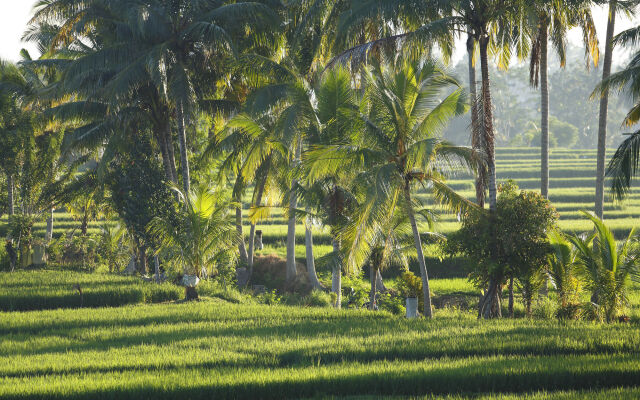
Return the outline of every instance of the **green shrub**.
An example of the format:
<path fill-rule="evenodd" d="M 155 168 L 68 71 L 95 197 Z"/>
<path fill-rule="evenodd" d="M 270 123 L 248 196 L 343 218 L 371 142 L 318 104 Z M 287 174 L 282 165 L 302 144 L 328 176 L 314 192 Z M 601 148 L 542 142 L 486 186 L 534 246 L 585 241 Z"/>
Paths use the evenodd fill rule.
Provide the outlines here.
<path fill-rule="evenodd" d="M 555 303 L 547 297 L 543 298 L 538 300 L 532 308 L 531 315 L 534 319 L 538 319 L 547 320 L 553 319 L 557 314 L 557 307 Z"/>
<path fill-rule="evenodd" d="M 304 297 L 304 304 L 308 306 L 315 307 L 331 307 L 333 303 L 331 295 L 329 293 L 319 290 L 312 290 L 308 295 Z"/>
<path fill-rule="evenodd" d="M 405 301 L 403 297 L 387 292 L 385 293 L 379 293 L 377 300 L 377 304 L 380 310 L 387 311 L 397 315 L 404 315 L 406 310 L 405 308 L 404 301 Z"/>

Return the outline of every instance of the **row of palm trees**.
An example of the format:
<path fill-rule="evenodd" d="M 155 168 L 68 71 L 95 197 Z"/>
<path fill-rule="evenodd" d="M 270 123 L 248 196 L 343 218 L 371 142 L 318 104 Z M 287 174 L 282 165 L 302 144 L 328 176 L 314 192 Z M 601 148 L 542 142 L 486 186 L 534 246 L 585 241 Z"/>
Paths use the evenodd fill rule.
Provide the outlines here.
<path fill-rule="evenodd" d="M 416 215 L 429 215 L 411 194 L 413 185 L 427 182 L 437 199 L 455 209 L 474 208 L 446 187 L 443 176 L 460 161 L 476 170 L 477 205 L 483 207 L 488 188 L 490 210 L 495 210 L 497 189 L 489 64 L 492 55 L 505 69 L 514 54 L 522 59 L 530 55 L 532 83 L 541 85 L 542 151 L 542 192 L 548 195 L 548 40 L 563 59 L 567 29 L 581 26 L 589 58 L 598 63 L 598 43 L 588 1 L 520 1 L 512 0 L 386 1 L 313 0 L 300 2 L 229 2 L 210 0 L 51 0 L 37 6 L 26 39 L 39 42 L 43 57 L 22 62 L 56 78 L 36 91 L 49 106 L 44 116 L 62 122 L 67 135 L 65 151 L 78 154 L 95 153 L 100 161 L 100 172 L 138 136 L 148 132 L 163 166 L 166 180 L 182 187 L 186 199 L 192 191 L 192 161 L 201 162 L 189 150 L 198 150 L 195 125 L 205 114 L 214 121 L 203 158 L 215 163 L 217 183 L 231 182 L 236 229 L 242 239 L 241 199 L 251 189 L 252 216 L 248 250 L 243 240 L 238 241 L 240 258 L 253 267 L 255 223 L 269 211 L 265 205 L 283 202 L 288 210 L 287 278 L 295 276 L 295 230 L 298 217 L 319 220 L 333 232 L 333 289 L 339 297 L 341 269 L 360 267 L 379 245 L 375 238 L 394 243 L 391 233 L 403 219 L 410 225 L 423 281 L 425 304 L 429 304 L 428 278 Z M 432 61 L 420 61 L 419 55 L 438 52 L 446 59 L 451 54 L 455 38 L 466 34 L 469 62 L 472 150 L 453 146 L 436 139 L 441 126 L 451 117 L 466 111 L 466 100 L 457 82 Z M 610 70 L 615 12 L 629 6 L 612 0 L 605 54 L 604 73 Z M 482 87 L 477 95 L 474 59 L 479 54 Z M 604 84 L 602 100 L 605 112 L 608 84 Z M 399 52 L 408 54 L 395 61 L 393 55 Z M 443 92 L 444 100 L 438 102 L 434 94 Z M 598 186 L 605 184 L 598 174 Z"/>

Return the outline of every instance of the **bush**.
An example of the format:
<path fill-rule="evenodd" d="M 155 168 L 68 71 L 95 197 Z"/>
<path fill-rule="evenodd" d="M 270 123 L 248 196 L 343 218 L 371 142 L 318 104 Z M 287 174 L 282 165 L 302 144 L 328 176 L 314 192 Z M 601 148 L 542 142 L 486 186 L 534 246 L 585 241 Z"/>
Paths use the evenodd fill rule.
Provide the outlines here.
<path fill-rule="evenodd" d="M 389 292 L 380 293 L 377 300 L 377 304 L 380 310 L 387 311 L 397 315 L 404 315 L 406 311 L 404 303 L 404 298 L 400 297 L 402 296 L 395 295 Z"/>
<path fill-rule="evenodd" d="M 418 298 L 418 311 L 422 313 L 424 310 L 424 297 L 422 294 L 423 287 L 421 278 L 409 271 L 407 271 L 401 275 L 398 281 L 398 290 L 400 294 L 403 298 Z"/>
<path fill-rule="evenodd" d="M 554 318 L 557 314 L 557 308 L 555 303 L 547 297 L 541 299 L 534 305 L 532 309 L 531 314 L 534 319 L 538 319 L 547 320 Z"/>
<path fill-rule="evenodd" d="M 303 298 L 305 305 L 313 307 L 331 307 L 333 302 L 331 297 L 329 293 L 323 291 L 317 290 L 312 290 L 308 295 Z"/>

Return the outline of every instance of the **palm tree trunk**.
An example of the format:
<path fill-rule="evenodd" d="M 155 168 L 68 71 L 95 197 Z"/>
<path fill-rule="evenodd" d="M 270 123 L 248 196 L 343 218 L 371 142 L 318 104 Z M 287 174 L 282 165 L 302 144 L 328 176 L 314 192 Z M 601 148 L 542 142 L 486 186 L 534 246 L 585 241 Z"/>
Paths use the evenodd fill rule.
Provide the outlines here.
<path fill-rule="evenodd" d="M 14 202 L 14 179 L 12 174 L 7 174 L 7 182 L 8 204 L 8 215 L 10 216 L 14 215 L 15 211 Z"/>
<path fill-rule="evenodd" d="M 410 188 L 408 182 L 404 188 L 407 211 L 412 229 L 414 238 L 414 243 L 416 248 L 418 261 L 422 280 L 424 304 L 424 315 L 428 318 L 432 318 L 432 310 L 428 275 L 422 248 L 421 240 L 417 226 L 411 200 Z"/>
<path fill-rule="evenodd" d="M 514 285 L 514 279 L 512 275 L 509 280 L 509 284 L 508 288 L 509 292 L 508 307 L 509 315 L 512 319 L 514 316 L 514 288 L 513 283 Z"/>
<path fill-rule="evenodd" d="M 166 138 L 166 142 L 168 155 L 169 163 L 171 170 L 172 178 L 177 185 L 178 179 L 178 175 L 176 167 L 175 155 L 173 137 L 171 131 L 167 127 Z"/>
<path fill-rule="evenodd" d="M 468 65 L 469 75 L 469 88 L 471 100 L 471 135 L 472 149 L 476 152 L 482 152 L 483 148 L 482 127 L 479 120 L 479 114 L 477 98 L 477 87 L 473 54 L 475 45 L 475 39 L 470 33 L 467 40 Z M 484 168 L 479 168 L 475 183 L 476 195 L 476 202 L 480 207 L 484 207 L 485 197 L 485 173 Z"/>
<path fill-rule="evenodd" d="M 46 225 L 45 242 L 47 243 L 51 241 L 52 239 L 53 230 L 54 218 L 54 210 L 53 206 L 51 206 L 49 212 L 49 216 L 48 214 Z"/>
<path fill-rule="evenodd" d="M 595 212 L 596 216 L 601 219 L 603 218 L 605 169 L 606 153 L 607 119 L 608 109 L 608 100 L 609 92 L 606 88 L 602 93 L 600 101 L 597 149 L 596 185 Z M 611 73 L 613 42 L 617 2 L 614 0 L 609 3 L 609 15 L 606 34 L 605 51 L 602 77 L 603 81 L 609 78 Z"/>
<path fill-rule="evenodd" d="M 240 260 L 242 264 L 248 264 L 248 254 L 245 245 L 244 237 L 243 232 L 243 226 L 242 207 L 236 207 L 235 212 L 235 216 L 236 230 L 238 235 L 240 239 L 238 245 Z"/>
<path fill-rule="evenodd" d="M 169 147 L 172 146 L 170 134 L 170 130 L 168 122 L 158 131 L 158 133 L 156 136 L 161 152 L 164 170 L 166 179 L 170 182 L 177 183 L 177 174 L 175 168 L 175 161 L 169 151 Z"/>
<path fill-rule="evenodd" d="M 317 290 L 325 290 L 324 286 L 320 282 L 317 276 L 315 265 L 314 255 L 313 248 L 313 237 L 311 227 L 308 223 L 305 226 L 305 246 L 306 264 L 308 276 L 309 281 L 312 287 Z"/>
<path fill-rule="evenodd" d="M 288 224 L 286 248 L 286 280 L 290 281 L 295 278 L 297 273 L 295 259 L 295 245 L 296 223 L 295 209 L 297 208 L 297 198 L 294 193 L 293 193 L 298 182 L 296 178 L 293 178 L 291 184 L 291 191 L 289 201 L 289 211 Z M 294 164 L 298 164 L 301 153 L 301 141 L 296 145 L 294 159 Z"/>
<path fill-rule="evenodd" d="M 548 79 L 548 27 L 545 19 L 540 28 L 541 41 L 540 44 L 540 73 L 541 95 L 541 193 L 543 197 L 548 199 L 549 183 L 549 102 Z"/>
<path fill-rule="evenodd" d="M 154 257 L 155 275 L 155 277 L 156 283 L 160 283 L 160 271 L 159 258 L 156 254 Z"/>
<path fill-rule="evenodd" d="M 186 196 L 190 191 L 190 180 L 189 163 L 187 150 L 186 131 L 185 126 L 184 111 L 182 103 L 179 103 L 177 107 L 177 118 L 179 139 L 180 151 L 180 161 L 182 173 L 183 182 L 183 186 Z"/>
<path fill-rule="evenodd" d="M 369 308 L 370 310 L 374 310 L 375 300 L 375 296 L 377 291 L 376 287 L 377 281 L 377 273 L 379 269 L 374 267 L 373 262 L 370 266 L 370 278 L 371 288 L 370 293 Z"/>
<path fill-rule="evenodd" d="M 485 294 L 481 299 L 479 303 L 479 307 L 478 318 L 490 319 L 495 318 L 502 318 L 500 293 L 502 288 L 499 280 L 494 277 L 489 280 L 489 286 Z"/>
<path fill-rule="evenodd" d="M 334 238 L 333 243 L 333 251 L 338 260 L 333 263 L 332 272 L 332 292 L 336 294 L 336 301 L 335 308 L 340 309 L 341 307 L 342 296 L 341 289 L 341 270 L 340 249 L 340 245 L 338 241 Z"/>
<path fill-rule="evenodd" d="M 253 268 L 255 248 L 255 242 L 256 224 L 252 222 L 250 226 L 249 241 L 249 246 L 247 262 L 249 269 L 247 277 L 247 286 L 251 278 L 253 272 Z M 255 205 L 259 207 L 261 203 L 265 185 L 264 181 L 258 183 L 258 189 L 256 194 L 256 198 Z"/>
<path fill-rule="evenodd" d="M 485 34 L 480 37 L 480 55 L 481 63 L 482 85 L 483 119 L 485 152 L 487 160 L 489 195 L 489 205 L 492 212 L 496 211 L 497 205 L 497 183 L 495 161 L 494 136 L 492 106 L 488 65 L 488 47 L 489 37 Z"/>
<path fill-rule="evenodd" d="M 381 270 L 378 268 L 376 272 L 376 289 L 380 292 L 385 292 L 387 289 L 385 285 L 384 284 L 383 279 L 381 274 Z"/>

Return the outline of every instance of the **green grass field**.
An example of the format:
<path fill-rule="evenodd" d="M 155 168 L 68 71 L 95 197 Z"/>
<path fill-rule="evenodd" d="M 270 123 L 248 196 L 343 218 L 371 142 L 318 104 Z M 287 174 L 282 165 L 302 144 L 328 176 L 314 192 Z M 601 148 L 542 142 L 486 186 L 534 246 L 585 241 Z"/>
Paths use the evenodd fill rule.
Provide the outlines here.
<path fill-rule="evenodd" d="M 640 393 L 640 330 L 637 323 L 604 325 L 590 323 L 525 320 L 478 321 L 473 313 L 445 309 L 437 310 L 434 320 L 409 320 L 383 312 L 242 304 L 233 304 L 217 299 L 209 299 L 196 303 L 126 306 L 109 308 L 0 313 L 0 399 L 66 398 L 79 399 L 143 399 L 324 398 L 348 396 L 392 397 L 451 395 L 455 398 L 586 398 L 636 398 Z M 634 307 L 640 306 L 640 298 L 635 296 Z M 443 282 L 442 288 L 452 287 L 452 282 Z"/>
<path fill-rule="evenodd" d="M 402 399 L 406 398 L 483 399 L 640 399 L 640 286 L 634 286 L 629 294 L 629 307 L 624 311 L 632 322 L 607 325 L 581 321 L 560 322 L 551 317 L 555 294 L 551 291 L 550 300 L 540 299 L 534 304 L 533 317 L 479 322 L 473 310 L 480 292 L 467 280 L 455 260 L 438 263 L 433 256 L 428 264 L 436 309 L 434 320 L 407 320 L 398 314 L 351 309 L 338 311 L 306 299 L 284 298 L 276 305 L 261 304 L 268 301 L 209 281 L 198 285 L 203 301 L 183 303 L 184 290 L 169 283 L 160 285 L 131 277 L 63 270 L 26 270 L 0 274 L 0 399 L 270 399 L 299 398 Z M 594 151 L 554 150 L 551 156 L 551 198 L 561 215 L 561 228 L 572 233 L 591 228 L 578 211 L 593 208 Z M 539 182 L 538 149 L 499 149 L 497 155 L 499 180 L 516 179 L 523 189 L 537 189 Z M 605 218 L 617 235 L 627 234 L 640 216 L 640 190 L 635 190 L 623 205 L 607 201 Z M 260 254 L 285 254 L 286 222 L 278 209 L 257 227 L 264 231 L 265 248 Z M 67 234 L 79 225 L 69 213 L 57 212 L 54 236 Z M 317 228 L 314 237 L 316 257 L 331 251 L 330 236 Z M 449 183 L 471 198 L 474 192 L 470 176 L 458 176 Z M 460 225 L 455 216 L 443 213 L 436 228 L 441 232 L 452 232 Z M 360 277 L 344 277 L 343 285 L 366 291 L 368 282 Z M 304 227 L 298 225 L 296 257 L 304 261 Z M 447 305 L 443 300 L 451 296 L 465 299 L 468 305 Z M 320 278 L 329 285 L 329 272 L 318 266 Z M 89 233 L 98 233 L 103 222 L 91 222 Z M 384 282 L 392 288 L 396 283 L 391 272 Z M 44 234 L 44 221 L 35 225 L 37 235 Z M 516 315 L 523 315 L 522 306 L 516 302 Z M 82 298 L 74 285 L 82 287 Z"/>

